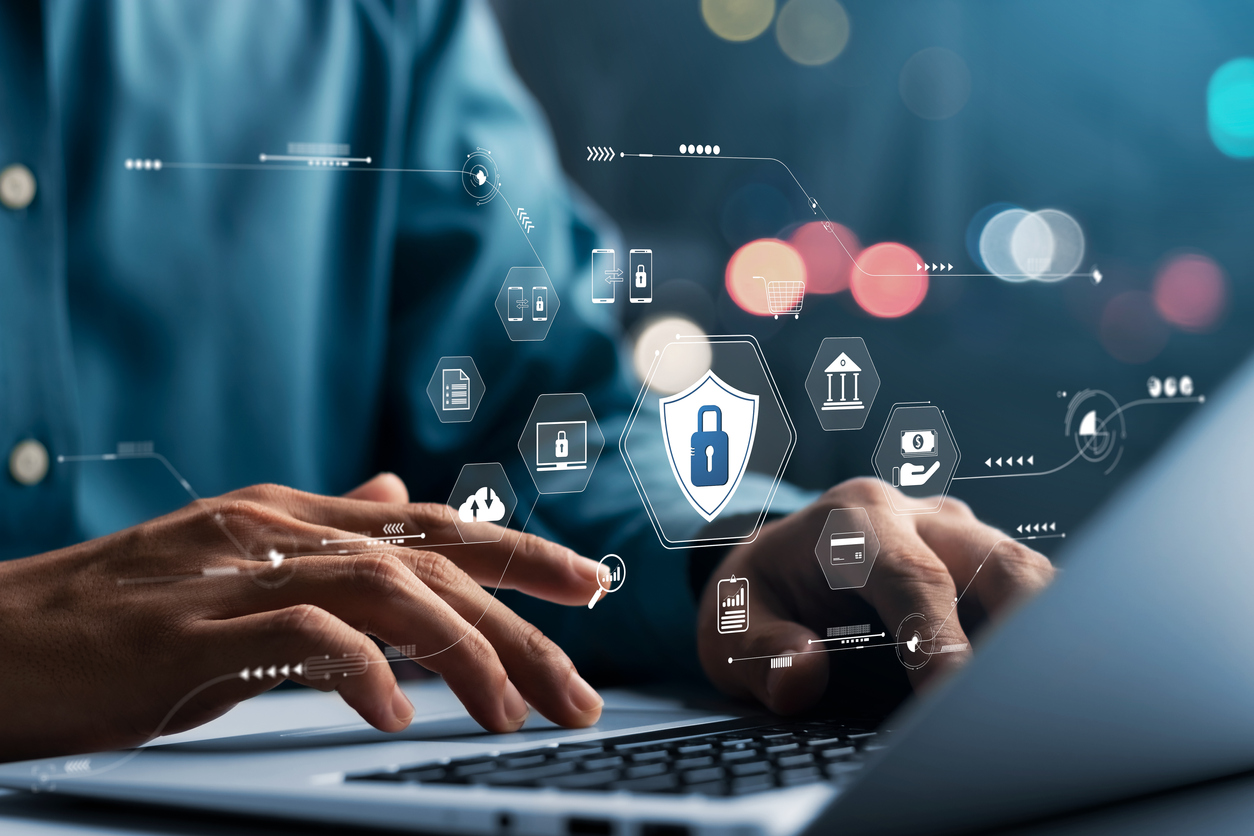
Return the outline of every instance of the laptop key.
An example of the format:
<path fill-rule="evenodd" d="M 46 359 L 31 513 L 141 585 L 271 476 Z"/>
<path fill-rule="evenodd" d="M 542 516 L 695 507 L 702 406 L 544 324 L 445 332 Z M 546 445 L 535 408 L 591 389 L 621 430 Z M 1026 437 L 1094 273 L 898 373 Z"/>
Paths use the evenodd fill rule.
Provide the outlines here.
<path fill-rule="evenodd" d="M 721 781 L 713 781 L 708 783 L 698 784 L 690 784 L 685 787 L 685 792 L 704 795 L 715 796 L 724 796 L 728 794 L 727 786 Z"/>
<path fill-rule="evenodd" d="M 727 739 L 720 742 L 724 749 L 750 745 L 754 742 L 753 738 L 744 738 Z"/>
<path fill-rule="evenodd" d="M 711 766 L 714 762 L 712 757 L 697 757 L 680 759 L 673 761 L 672 766 L 678 770 L 684 770 L 693 769 Z"/>
<path fill-rule="evenodd" d="M 768 761 L 755 761 L 744 763 L 735 763 L 730 766 L 732 773 L 737 776 L 744 776 L 762 773 L 769 773 L 771 766 Z"/>
<path fill-rule="evenodd" d="M 690 770 L 682 774 L 684 782 L 690 784 L 697 784 L 704 783 L 722 778 L 724 773 L 723 767 L 710 767 L 708 768 Z"/>
<path fill-rule="evenodd" d="M 647 763 L 630 767 L 624 770 L 624 773 L 627 778 L 636 778 L 664 774 L 670 770 L 670 765 L 663 763 Z"/>
<path fill-rule="evenodd" d="M 828 776 L 832 778 L 837 778 L 846 777 L 863 769 L 863 763 L 856 761 L 838 761 L 826 765 L 825 770 Z"/>
<path fill-rule="evenodd" d="M 844 738 L 838 737 L 831 737 L 807 740 L 806 744 L 813 748 L 828 746 L 840 745 L 844 742 Z"/>
<path fill-rule="evenodd" d="M 741 750 L 725 751 L 720 755 L 720 759 L 724 762 L 731 762 L 756 758 L 759 754 L 755 749 L 742 749 Z"/>
<path fill-rule="evenodd" d="M 743 794 L 771 789 L 775 786 L 772 777 L 768 775 L 753 775 L 734 779 L 732 780 L 730 789 L 733 794 Z"/>
<path fill-rule="evenodd" d="M 530 755 L 525 754 L 517 756 L 502 758 L 502 765 L 508 768 L 518 768 L 538 765 L 544 763 L 547 759 L 545 754 Z"/>
<path fill-rule="evenodd" d="M 678 747 L 677 752 L 682 755 L 690 755 L 703 752 L 709 752 L 713 750 L 713 744 L 708 743 L 702 743 Z"/>
<path fill-rule="evenodd" d="M 814 756 L 809 753 L 796 754 L 782 756 L 776 759 L 777 765 L 782 768 L 790 768 L 805 765 L 812 764 L 814 760 Z"/>
<path fill-rule="evenodd" d="M 428 767 L 428 768 L 404 770 L 397 774 L 404 776 L 405 780 L 421 782 L 428 781 L 437 781 L 446 776 L 447 772 L 443 767 Z"/>
<path fill-rule="evenodd" d="M 794 769 L 782 770 L 778 775 L 781 785 L 788 786 L 794 786 L 807 783 L 811 783 L 822 780 L 822 775 L 816 767 L 811 766 Z"/>
<path fill-rule="evenodd" d="M 463 763 L 454 766 L 453 771 L 453 775 L 457 777 L 466 777 L 493 771 L 499 768 L 495 759 L 490 759 L 482 761 Z"/>
<path fill-rule="evenodd" d="M 633 762 L 645 762 L 670 759 L 670 753 L 664 750 L 656 750 L 636 753 L 632 754 L 631 758 Z"/>
<path fill-rule="evenodd" d="M 555 757 L 560 760 L 579 758 L 588 755 L 600 754 L 603 750 L 601 746 L 585 746 L 581 747 L 574 747 L 566 749 L 559 747 L 555 752 Z"/>
<path fill-rule="evenodd" d="M 574 763 L 567 761 L 525 768 L 501 770 L 472 776 L 472 783 L 500 784 L 504 785 L 529 783 L 544 778 L 549 778 L 574 772 L 576 767 Z"/>
<path fill-rule="evenodd" d="M 855 754 L 856 749 L 850 746 L 828 749 L 820 752 L 821 757 L 830 760 L 844 758 Z"/>
<path fill-rule="evenodd" d="M 592 758 L 582 761 L 582 765 L 589 770 L 595 770 L 618 766 L 623 763 L 623 757 L 614 755 L 609 757 Z"/>
<path fill-rule="evenodd" d="M 611 784 L 610 788 L 641 792 L 652 792 L 670 790 L 678 787 L 678 778 L 672 774 L 665 774 L 656 776 L 618 781 Z"/>
<path fill-rule="evenodd" d="M 618 769 L 608 769 L 589 772 L 577 772 L 562 776 L 539 779 L 537 782 L 540 786 L 565 789 L 590 789 L 607 786 L 611 782 L 617 780 L 620 774 Z"/>
<path fill-rule="evenodd" d="M 764 747 L 767 754 L 776 754 L 782 752 L 795 750 L 799 749 L 799 743 L 791 742 Z"/>

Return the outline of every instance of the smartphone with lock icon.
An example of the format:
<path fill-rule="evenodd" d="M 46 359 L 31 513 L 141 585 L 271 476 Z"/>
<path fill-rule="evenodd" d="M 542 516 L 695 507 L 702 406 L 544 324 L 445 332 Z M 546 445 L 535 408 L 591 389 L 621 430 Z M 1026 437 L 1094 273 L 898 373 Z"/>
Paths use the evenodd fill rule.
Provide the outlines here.
<path fill-rule="evenodd" d="M 532 312 L 532 321 L 546 321 L 548 318 L 548 288 L 544 286 L 534 286 L 532 289 L 533 293 Z"/>
<path fill-rule="evenodd" d="M 627 275 L 627 282 L 629 286 L 629 301 L 633 303 L 651 303 L 653 299 L 653 262 L 651 249 L 632 249 L 629 253 L 629 267 Z"/>

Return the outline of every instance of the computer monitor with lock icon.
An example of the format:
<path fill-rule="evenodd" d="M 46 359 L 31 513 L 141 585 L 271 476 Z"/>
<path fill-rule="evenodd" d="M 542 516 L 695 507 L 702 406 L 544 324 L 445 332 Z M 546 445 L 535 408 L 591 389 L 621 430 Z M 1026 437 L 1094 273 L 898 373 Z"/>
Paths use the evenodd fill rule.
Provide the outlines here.
<path fill-rule="evenodd" d="M 561 421 L 559 422 L 537 422 L 536 427 L 536 467 L 538 471 L 582 470 L 587 468 L 587 421 Z"/>

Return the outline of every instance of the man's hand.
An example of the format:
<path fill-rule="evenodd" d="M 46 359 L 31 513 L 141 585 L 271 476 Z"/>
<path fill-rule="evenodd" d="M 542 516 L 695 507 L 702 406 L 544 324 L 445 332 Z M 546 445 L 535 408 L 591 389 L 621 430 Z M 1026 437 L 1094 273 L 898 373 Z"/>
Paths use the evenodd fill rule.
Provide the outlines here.
<path fill-rule="evenodd" d="M 179 700 L 209 681 L 247 668 L 296 665 L 312 657 L 360 654 L 368 661 L 360 675 L 313 678 L 292 673 L 290 678 L 322 690 L 336 690 L 367 722 L 387 732 L 405 729 L 415 713 L 370 634 L 394 646 L 413 646 L 412 656 L 443 677 L 478 722 L 495 733 L 516 730 L 534 705 L 547 718 L 564 726 L 585 727 L 599 719 L 602 701 L 559 648 L 482 588 L 500 585 L 569 606 L 584 606 L 597 585 L 597 563 L 536 537 L 481 522 L 484 543 L 463 545 L 446 505 L 410 504 L 402 481 L 384 473 L 340 499 L 274 486 L 256 486 L 196 503 L 131 529 L 54 552 L 0 564 L 0 761 L 125 747 L 204 723 L 279 681 L 237 677 L 205 688 L 169 718 Z M 423 551 L 362 541 L 327 545 L 322 541 L 358 538 L 399 521 L 407 532 L 424 533 Z"/>
<path fill-rule="evenodd" d="M 831 673 L 841 674 L 854 654 L 823 652 L 831 646 L 807 642 L 822 637 L 826 627 L 864 622 L 877 616 L 888 636 L 873 643 L 895 643 L 897 629 L 909 615 L 923 614 L 927 625 L 915 647 L 904 651 L 927 664 L 907 672 L 915 688 L 966 661 L 970 646 L 955 606 L 960 591 L 968 588 L 962 602 L 964 614 L 995 615 L 1048 585 L 1055 571 L 1047 558 L 977 520 L 965 503 L 948 497 L 937 514 L 894 516 L 882 491 L 894 489 L 873 479 L 852 479 L 828 491 L 814 505 L 765 527 L 755 542 L 732 549 L 706 585 L 700 606 L 698 642 L 702 665 L 713 682 L 730 695 L 756 698 L 778 714 L 796 713 L 815 704 L 824 693 Z M 866 586 L 856 590 L 831 591 L 815 559 L 814 548 L 830 509 L 864 507 L 881 544 Z M 733 576 L 750 580 L 749 629 L 745 633 L 720 634 L 716 631 L 717 579 Z M 728 663 L 728 657 L 775 656 L 798 652 L 789 668 L 769 668 L 765 660 Z M 892 665 L 898 662 L 892 648 L 867 650 L 890 655 Z M 944 647 L 966 647 L 956 652 L 937 652 Z"/>

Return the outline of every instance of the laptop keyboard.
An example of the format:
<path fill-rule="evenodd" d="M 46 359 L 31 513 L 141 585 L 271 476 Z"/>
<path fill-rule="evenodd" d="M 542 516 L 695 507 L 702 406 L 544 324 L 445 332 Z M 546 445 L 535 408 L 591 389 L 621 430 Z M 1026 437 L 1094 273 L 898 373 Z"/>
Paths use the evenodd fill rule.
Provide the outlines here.
<path fill-rule="evenodd" d="M 848 780 L 860 769 L 870 753 L 884 746 L 887 734 L 845 723 L 814 721 L 749 726 L 743 721 L 695 726 L 678 736 L 676 729 L 630 735 L 605 740 L 553 745 L 507 753 L 463 758 L 396 769 L 349 775 L 345 780 L 430 785 L 474 785 L 652 793 L 692 793 L 715 796 L 740 795 L 819 782 Z"/>

